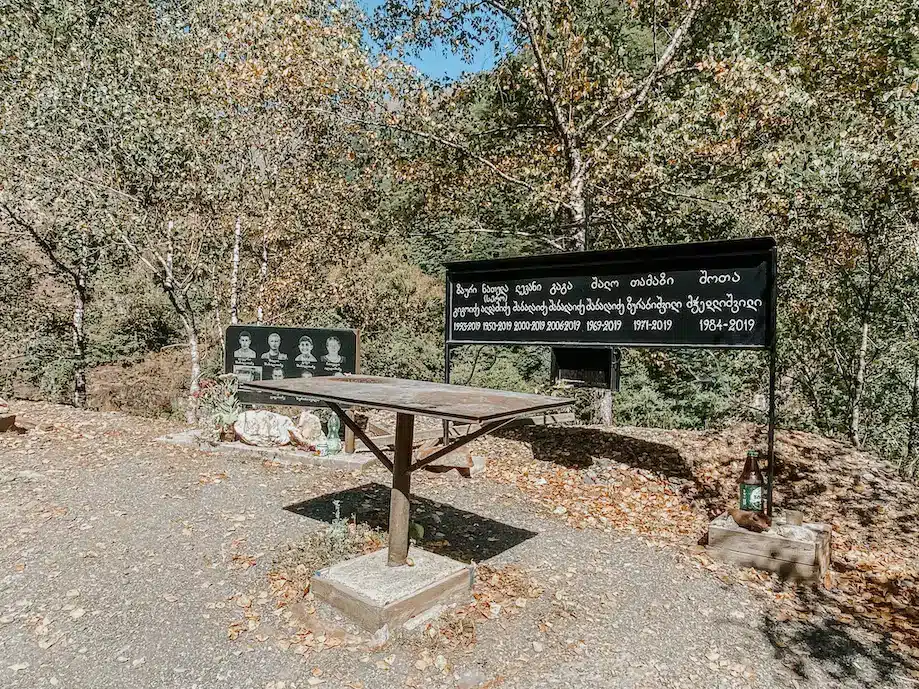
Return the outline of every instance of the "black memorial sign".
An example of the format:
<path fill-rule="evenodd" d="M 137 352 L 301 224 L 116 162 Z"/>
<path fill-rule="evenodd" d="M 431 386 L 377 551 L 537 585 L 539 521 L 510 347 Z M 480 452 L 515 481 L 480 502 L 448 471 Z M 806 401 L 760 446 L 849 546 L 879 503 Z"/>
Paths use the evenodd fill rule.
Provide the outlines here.
<path fill-rule="evenodd" d="M 772 237 L 724 241 L 453 263 L 447 264 L 447 307 L 446 328 L 448 345 L 477 343 L 588 346 L 604 345 L 631 346 L 761 348 L 771 345 L 775 327 L 775 284 L 776 246 Z"/>
<path fill-rule="evenodd" d="M 357 372 L 358 336 L 356 331 L 343 329 L 276 327 L 249 325 L 237 325 L 226 328 L 225 372 L 236 374 L 241 385 L 252 381 L 332 375 Z M 304 396 L 240 390 L 237 396 L 242 403 L 276 404 L 310 406 L 315 402 Z"/>

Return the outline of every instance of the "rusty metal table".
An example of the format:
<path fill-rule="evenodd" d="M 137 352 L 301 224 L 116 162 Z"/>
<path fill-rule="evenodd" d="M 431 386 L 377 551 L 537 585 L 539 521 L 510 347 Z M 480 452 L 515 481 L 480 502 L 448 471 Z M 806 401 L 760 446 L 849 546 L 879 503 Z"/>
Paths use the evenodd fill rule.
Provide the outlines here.
<path fill-rule="evenodd" d="M 341 420 L 393 474 L 390 510 L 388 564 L 392 566 L 405 565 L 409 544 L 410 487 L 411 473 L 437 460 L 473 440 L 492 431 L 519 417 L 571 405 L 572 400 L 546 396 L 394 378 L 353 375 L 343 376 L 286 379 L 245 383 L 240 388 L 308 396 L 322 402 L 338 415 Z M 444 420 L 480 424 L 478 428 L 457 439 L 422 459 L 412 463 L 414 416 L 429 416 Z M 343 410 L 342 404 L 397 412 L 393 460 L 386 455 Z"/>

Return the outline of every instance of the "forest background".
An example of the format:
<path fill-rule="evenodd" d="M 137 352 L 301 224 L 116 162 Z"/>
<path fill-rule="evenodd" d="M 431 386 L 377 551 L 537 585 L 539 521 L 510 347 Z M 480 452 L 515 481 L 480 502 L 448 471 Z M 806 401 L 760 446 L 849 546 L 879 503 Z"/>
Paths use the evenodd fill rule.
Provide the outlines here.
<path fill-rule="evenodd" d="M 443 262 L 451 260 L 767 235 L 779 242 L 779 424 L 850 439 L 893 460 L 905 475 L 919 475 L 919 8 L 913 0 L 603 0 L 471 2 L 388 0 L 369 15 L 353 4 L 302 0 L 1 0 L 0 16 L 0 396 L 36 397 L 151 415 L 192 412 L 199 381 L 220 373 L 223 329 L 232 322 L 360 328 L 366 373 L 438 380 L 443 376 Z M 765 417 L 766 359 L 759 352 L 735 353 L 627 350 L 613 413 L 615 423 L 701 429 Z M 466 347 L 457 354 L 453 382 L 523 390 L 548 388 L 548 352 L 534 348 Z M 497 50 L 493 67 L 449 81 L 434 81 L 411 66 L 405 57 L 434 45 L 468 56 Z"/>

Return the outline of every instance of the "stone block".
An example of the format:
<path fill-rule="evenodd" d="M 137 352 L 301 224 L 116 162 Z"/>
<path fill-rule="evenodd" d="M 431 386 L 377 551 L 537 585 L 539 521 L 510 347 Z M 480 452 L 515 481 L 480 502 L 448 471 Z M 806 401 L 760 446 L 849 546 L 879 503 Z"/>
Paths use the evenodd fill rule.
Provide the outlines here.
<path fill-rule="evenodd" d="M 339 563 L 316 573 L 311 580 L 311 590 L 317 598 L 335 607 L 356 623 L 368 630 L 376 630 L 386 625 L 391 629 L 437 606 L 468 599 L 471 594 L 473 571 L 472 566 L 413 547 L 410 553 L 414 566 L 387 567 L 387 553 L 385 549 Z"/>

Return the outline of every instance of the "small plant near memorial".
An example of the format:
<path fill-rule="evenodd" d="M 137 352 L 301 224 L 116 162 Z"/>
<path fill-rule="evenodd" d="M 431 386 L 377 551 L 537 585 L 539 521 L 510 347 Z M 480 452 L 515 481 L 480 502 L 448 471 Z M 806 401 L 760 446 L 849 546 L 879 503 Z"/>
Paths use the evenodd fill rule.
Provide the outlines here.
<path fill-rule="evenodd" d="M 276 558 L 269 573 L 272 589 L 284 605 L 295 603 L 309 590 L 310 579 L 314 572 L 347 559 L 377 551 L 385 545 L 387 533 L 356 521 L 353 514 L 350 518 L 340 516 L 340 501 L 334 499 L 335 517 L 330 525 L 307 536 L 302 542 L 291 546 Z"/>
<path fill-rule="evenodd" d="M 236 374 L 223 374 L 217 378 L 202 381 L 197 396 L 199 418 L 203 432 L 211 439 L 232 441 L 235 437 L 234 425 L 240 414 L 240 407 L 237 396 L 238 386 L 238 380 Z"/>

